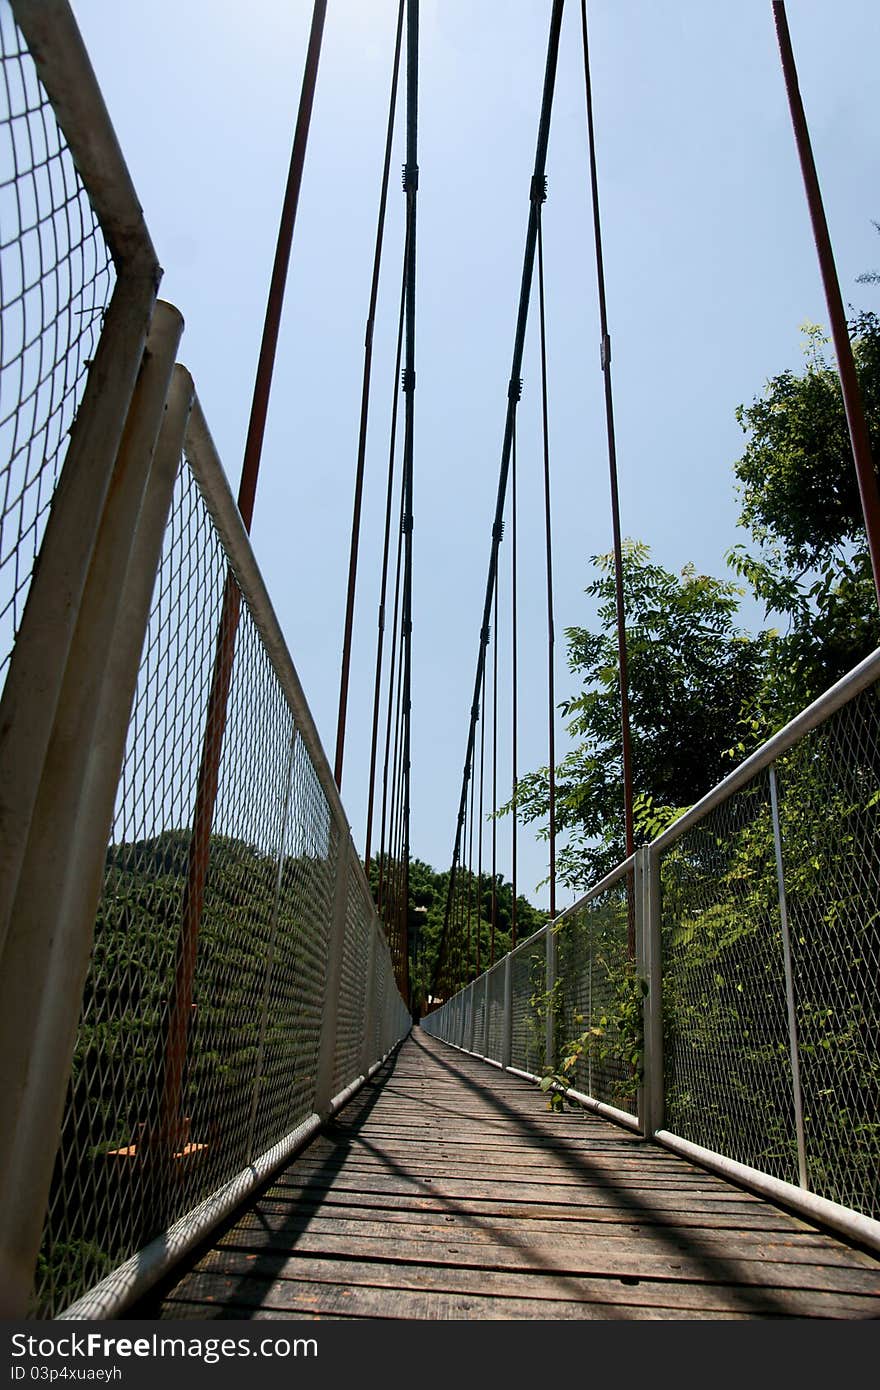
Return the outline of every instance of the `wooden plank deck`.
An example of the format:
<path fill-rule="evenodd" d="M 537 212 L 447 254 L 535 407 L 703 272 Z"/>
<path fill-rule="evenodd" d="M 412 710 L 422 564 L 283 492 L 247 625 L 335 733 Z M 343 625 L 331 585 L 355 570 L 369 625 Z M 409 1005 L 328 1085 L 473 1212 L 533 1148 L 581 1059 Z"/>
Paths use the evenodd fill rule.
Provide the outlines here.
<path fill-rule="evenodd" d="M 211 1251 L 202 1252 L 190 1270 L 127 1316 L 156 1318 L 609 1319 L 877 1318 L 880 1314 L 880 1262 L 749 1193 L 593 1115 L 550 1113 L 536 1086 L 444 1045 L 417 1028 L 399 1051 L 307 1148 L 223 1229 Z"/>

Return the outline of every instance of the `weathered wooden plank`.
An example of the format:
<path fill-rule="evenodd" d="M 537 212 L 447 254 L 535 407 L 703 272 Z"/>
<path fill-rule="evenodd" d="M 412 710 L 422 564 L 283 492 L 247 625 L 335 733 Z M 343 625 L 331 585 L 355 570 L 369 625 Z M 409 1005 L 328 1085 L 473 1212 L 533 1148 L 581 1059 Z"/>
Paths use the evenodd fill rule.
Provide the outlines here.
<path fill-rule="evenodd" d="M 350 1253 L 355 1259 L 476 1268 L 488 1270 L 513 1270 L 551 1276 L 586 1275 L 597 1277 L 645 1277 L 762 1285 L 768 1283 L 777 1288 L 825 1289 L 864 1293 L 876 1297 L 880 1315 L 880 1279 L 874 1270 L 818 1262 L 805 1264 L 728 1255 L 693 1244 L 690 1249 L 671 1250 L 660 1241 L 638 1243 L 634 1248 L 623 1242 L 595 1242 L 561 1250 L 557 1242 L 475 1243 L 450 1237 L 448 1243 L 418 1239 L 392 1243 L 388 1238 L 326 1233 L 314 1234 L 307 1231 L 296 1237 L 294 1257 L 288 1258 L 286 1252 L 252 1252 L 229 1248 L 225 1240 L 200 1262 L 199 1268 L 258 1272 L 281 1278 L 294 1274 L 299 1253 L 326 1255 L 340 1259 Z"/>
<path fill-rule="evenodd" d="M 550 1112 L 536 1087 L 416 1034 L 292 1164 L 221 1235 L 216 1246 L 164 1296 L 163 1317 L 575 1318 L 880 1317 L 880 1262 L 631 1133 L 595 1116 Z"/>
<path fill-rule="evenodd" d="M 299 1277 L 289 1280 L 268 1280 L 227 1273 L 198 1272 L 164 1304 L 164 1316 L 173 1318 L 177 1300 L 219 1303 L 232 1301 L 242 1308 L 255 1307 L 282 1309 L 294 1305 L 301 1282 L 327 1283 L 339 1287 L 369 1287 L 384 1290 L 390 1311 L 402 1289 L 425 1290 L 500 1299 L 518 1297 L 543 1302 L 562 1302 L 574 1309 L 579 1305 L 598 1305 L 615 1309 L 615 1317 L 631 1316 L 634 1309 L 655 1308 L 665 1317 L 670 1310 L 744 1312 L 754 1317 L 785 1316 L 874 1318 L 877 1300 L 850 1294 L 830 1295 L 823 1291 L 781 1290 L 765 1287 L 738 1287 L 704 1281 L 697 1283 L 648 1280 L 621 1281 L 557 1276 L 553 1279 L 538 1280 L 528 1275 L 508 1271 L 493 1274 L 467 1269 L 439 1269 L 432 1266 L 373 1264 L 355 1261 L 305 1260 L 298 1263 Z"/>
<path fill-rule="evenodd" d="M 454 1222 L 472 1220 L 496 1223 L 500 1220 L 527 1220 L 546 1230 L 575 1229 L 617 1224 L 626 1219 L 616 1208 L 580 1208 L 571 1210 L 562 1205 L 556 1207 L 525 1203 L 514 1205 L 488 1200 L 456 1203 L 454 1212 L 442 1201 L 382 1194 L 370 1195 L 337 1191 L 333 1193 L 305 1193 L 291 1200 L 259 1199 L 241 1221 L 269 1222 L 302 1213 L 303 1220 L 316 1213 L 336 1214 L 345 1219 L 380 1219 L 385 1222 Z M 705 1216 L 693 1211 L 681 1211 L 666 1215 L 655 1213 L 640 1218 L 640 1226 L 687 1230 L 692 1227 L 720 1232 L 727 1230 L 790 1232 L 793 1228 L 821 1240 L 814 1227 L 798 1220 L 793 1221 L 769 1205 L 754 1212 L 713 1212 Z"/>
<path fill-rule="evenodd" d="M 558 1231 L 548 1224 L 519 1221 L 504 1222 L 504 1241 L 513 1249 L 544 1251 L 552 1249 L 558 1265 L 564 1265 L 571 1254 L 601 1261 L 605 1241 L 614 1240 L 616 1251 L 636 1254 L 643 1249 L 646 1233 L 668 1250 L 687 1253 L 696 1248 L 719 1257 L 851 1267 L 852 1253 L 820 1234 L 804 1236 L 801 1232 L 754 1233 L 675 1227 L 648 1233 L 640 1226 L 607 1223 L 598 1228 L 579 1223 L 577 1230 Z M 491 1245 L 498 1242 L 498 1223 L 433 1217 L 428 1221 L 396 1221 L 340 1218 L 319 1213 L 273 1221 L 246 1217 L 217 1242 L 220 1247 L 254 1252 L 304 1248 L 303 1238 L 326 1236 L 379 1241 L 390 1256 L 420 1240 Z M 864 1257 L 863 1269 L 873 1268 L 869 1257 Z"/>
<path fill-rule="evenodd" d="M 426 1193 L 442 1196 L 449 1201 L 479 1197 L 547 1203 L 557 1200 L 561 1205 L 582 1206 L 608 1205 L 615 1200 L 628 1211 L 639 1212 L 657 1210 L 689 1210 L 698 1202 L 709 1210 L 733 1207 L 750 1209 L 760 1203 L 760 1199 L 720 1184 L 718 1188 L 688 1189 L 678 1193 L 660 1190 L 649 1194 L 637 1188 L 625 1195 L 619 1188 L 613 1196 L 609 1188 L 592 1188 L 550 1184 L 476 1181 L 466 1179 L 424 1178 L 397 1174 L 355 1174 L 349 1177 L 344 1169 L 338 1173 L 306 1175 L 299 1180 L 295 1172 L 289 1177 L 281 1177 L 270 1190 L 274 1195 L 306 1190 L 348 1191 L 408 1194 Z"/>
<path fill-rule="evenodd" d="M 395 1290 L 391 1301 L 387 1290 L 303 1282 L 284 1287 L 284 1309 L 277 1307 L 279 1296 L 273 1292 L 271 1306 L 250 1309 L 247 1304 L 169 1303 L 164 1314 L 169 1318 L 196 1319 L 280 1317 L 323 1318 L 358 1318 L 406 1320 L 601 1320 L 620 1315 L 619 1304 L 516 1298 L 496 1298 L 431 1291 Z M 755 1316 L 749 1312 L 708 1309 L 662 1309 L 654 1307 L 634 1307 L 626 1315 L 637 1320 L 744 1320 Z"/>

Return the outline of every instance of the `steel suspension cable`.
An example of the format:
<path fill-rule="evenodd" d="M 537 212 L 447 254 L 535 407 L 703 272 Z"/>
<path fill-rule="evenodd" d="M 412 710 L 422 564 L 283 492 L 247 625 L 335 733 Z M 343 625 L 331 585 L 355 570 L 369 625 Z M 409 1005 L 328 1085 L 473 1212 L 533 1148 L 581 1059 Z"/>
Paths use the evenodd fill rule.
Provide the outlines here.
<path fill-rule="evenodd" d="M 365 871 L 369 875 L 372 844 L 372 829 L 375 804 L 375 787 L 378 746 L 378 732 L 381 697 L 381 681 L 384 649 L 385 611 L 393 500 L 400 375 L 403 343 L 406 261 L 405 252 L 401 286 L 390 435 L 383 545 L 377 627 L 377 640 L 371 730 L 370 761 L 367 814 L 364 855 Z"/>
<path fill-rule="evenodd" d="M 625 608 L 617 461 L 611 374 L 611 343 L 608 326 L 598 187 L 587 21 L 586 0 L 581 0 L 584 73 L 590 172 L 601 340 L 601 367 L 603 372 L 612 515 L 616 614 L 620 685 L 625 844 L 627 858 L 633 854 L 634 846 L 632 760 Z M 628 954 L 633 960 L 635 952 L 634 916 L 630 911 L 628 930 Z"/>
<path fill-rule="evenodd" d="M 399 0 L 399 4 L 380 197 L 365 340 L 358 448 L 351 534 L 349 567 L 341 668 L 334 778 L 341 790 L 350 669 L 353 620 L 355 599 L 371 382 L 373 340 L 384 235 L 388 188 L 395 118 L 405 0 Z"/>
<path fill-rule="evenodd" d="M 546 320 L 542 222 L 542 205 L 546 197 L 546 184 L 540 192 L 538 204 L 538 267 L 542 416 L 543 467 L 544 489 L 546 576 L 548 634 L 548 771 L 549 793 L 549 905 L 551 921 L 556 917 L 556 786 L 555 717 L 555 632 L 554 615 L 549 443 L 549 422 L 546 338 Z"/>
<path fill-rule="evenodd" d="M 498 569 L 496 568 L 494 579 L 493 661 L 492 769 L 492 801 L 493 807 L 491 837 L 492 885 L 491 892 L 491 945 L 490 949 L 491 965 L 495 965 L 498 897 L 497 892 L 497 850 L 498 772 L 498 677 L 499 659 L 498 600 Z"/>
<path fill-rule="evenodd" d="M 383 767 L 383 784 L 380 841 L 379 907 L 381 912 L 384 901 L 383 892 L 383 881 L 387 879 L 386 864 L 386 837 L 389 783 L 389 764 L 392 736 L 392 725 L 395 697 L 396 682 L 399 669 L 398 660 L 399 609 L 403 550 L 402 541 L 403 511 L 404 502 L 402 480 L 397 532 L 397 546 L 395 566 L 395 585 L 392 627 L 392 646 L 389 665 L 388 692 Z"/>
<path fill-rule="evenodd" d="M 201 752 L 182 901 L 180 925 L 164 1048 L 159 1126 L 162 1137 L 174 1147 L 180 1142 L 182 1091 L 191 1018 L 193 988 L 210 853 L 210 843 L 219 785 L 219 776 L 242 595 L 230 570 L 225 582 Z M 314 4 L 295 129 L 258 358 L 237 502 L 245 529 L 251 528 L 287 276 L 315 93 L 326 12 L 326 0 L 315 0 Z"/>
<path fill-rule="evenodd" d="M 489 564 L 464 766 L 441 948 L 447 934 L 452 898 L 460 855 L 467 787 L 472 768 L 479 696 L 488 642 L 488 630 L 498 557 L 512 444 L 513 422 L 521 386 L 520 378 L 537 239 L 537 212 L 531 197 L 512 362 Z M 535 180 L 544 178 L 551 113 L 557 66 L 563 0 L 554 0 L 551 16 L 532 187 Z"/>
<path fill-rule="evenodd" d="M 880 493 L 856 370 L 824 208 L 800 91 L 793 49 L 783 0 L 773 0 L 773 12 L 790 112 L 827 305 L 858 486 L 877 603 L 880 603 Z"/>
<path fill-rule="evenodd" d="M 472 904 L 474 883 L 473 876 L 474 848 L 474 820 L 476 779 L 472 777 L 470 781 L 470 796 L 468 826 L 468 867 L 467 871 L 468 885 L 467 919 L 468 937 L 468 977 L 473 978 L 471 971 L 473 954 L 473 942 L 471 926 L 472 918 Z M 477 940 L 476 957 L 477 961 L 475 973 L 479 974 L 479 901 L 476 928 Z"/>
<path fill-rule="evenodd" d="M 485 668 L 483 668 L 480 695 L 480 761 L 479 784 L 479 820 L 478 843 L 478 886 L 477 890 L 478 908 L 477 964 L 477 975 L 481 973 L 482 916 L 483 894 L 483 845 L 485 808 L 484 803 L 485 745 Z"/>
<path fill-rule="evenodd" d="M 403 475 L 404 520 L 404 566 L 402 615 L 404 732 L 403 763 L 404 807 L 404 872 L 403 899 L 408 918 L 411 790 L 412 626 L 412 547 L 413 511 L 415 356 L 416 248 L 418 169 L 418 76 L 419 0 L 407 0 L 407 155 L 404 170 L 404 188 L 406 196 L 406 284 L 405 325 L 406 333 L 404 378 L 405 416 Z M 407 958 L 410 944 L 407 940 Z"/>
<path fill-rule="evenodd" d="M 511 470 L 511 535 L 512 627 L 511 650 L 512 734 L 512 809 L 511 928 L 511 950 L 515 948 L 517 940 L 517 842 L 518 821 L 517 817 L 518 689 L 517 600 L 517 466 L 516 427 L 514 423 Z"/>

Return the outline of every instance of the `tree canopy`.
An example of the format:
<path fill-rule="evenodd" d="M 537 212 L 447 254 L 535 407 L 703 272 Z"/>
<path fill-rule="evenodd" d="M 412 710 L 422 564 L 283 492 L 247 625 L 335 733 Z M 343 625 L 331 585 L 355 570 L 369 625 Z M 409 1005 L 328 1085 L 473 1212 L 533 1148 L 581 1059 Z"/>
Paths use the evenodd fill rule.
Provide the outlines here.
<path fill-rule="evenodd" d="M 768 636 L 750 637 L 736 622 L 740 592 L 734 583 L 698 573 L 690 564 L 677 575 L 652 562 L 648 545 L 629 540 L 623 551 L 637 842 L 644 843 L 681 808 L 697 799 L 731 768 L 726 756 L 743 707 L 758 691 L 764 674 Z M 586 887 L 624 857 L 620 702 L 612 557 L 592 557 L 598 573 L 585 592 L 598 600 L 599 631 L 574 626 L 567 630 L 570 671 L 581 679 L 583 690 L 560 705 L 570 735 L 579 742 L 557 768 L 557 829 L 568 833 L 557 860 L 561 881 L 573 888 Z M 516 807 L 525 821 L 545 821 L 549 807 L 549 768 L 541 768 L 520 780 Z"/>
<path fill-rule="evenodd" d="M 772 377 L 759 397 L 735 412 L 747 442 L 733 469 L 742 510 L 738 523 L 748 535 L 727 557 L 736 575 L 747 584 L 774 625 L 752 636 L 741 627 L 738 616 L 742 589 L 733 581 L 701 574 L 689 563 L 676 574 L 653 562 L 647 545 L 629 540 L 624 547 L 623 564 L 631 713 L 636 842 L 650 840 L 678 810 L 693 803 L 750 751 L 880 644 L 880 627 L 840 384 L 820 328 L 806 325 L 806 367 Z M 597 573 L 585 591 L 598 605 L 598 629 L 567 628 L 569 667 L 582 689 L 560 705 L 575 746 L 557 768 L 557 829 L 566 839 L 556 862 L 563 883 L 586 888 L 624 856 L 620 695 L 612 560 L 608 555 L 591 557 Z M 849 323 L 854 355 L 875 460 L 880 457 L 880 318 L 864 311 Z M 520 779 L 517 811 L 548 835 L 549 771 L 545 766 Z"/>
<path fill-rule="evenodd" d="M 806 325 L 806 369 L 798 374 L 788 370 L 769 380 L 761 397 L 736 412 L 748 442 L 734 469 L 741 506 L 740 522 L 751 538 L 733 548 L 728 557 L 735 570 L 781 624 L 771 649 L 759 717 L 765 733 L 791 717 L 878 645 L 880 629 L 859 496 L 838 375 L 827 359 L 827 339 L 816 325 Z M 874 459 L 880 458 L 880 318 L 867 311 L 856 316 L 849 325 L 856 368 Z"/>

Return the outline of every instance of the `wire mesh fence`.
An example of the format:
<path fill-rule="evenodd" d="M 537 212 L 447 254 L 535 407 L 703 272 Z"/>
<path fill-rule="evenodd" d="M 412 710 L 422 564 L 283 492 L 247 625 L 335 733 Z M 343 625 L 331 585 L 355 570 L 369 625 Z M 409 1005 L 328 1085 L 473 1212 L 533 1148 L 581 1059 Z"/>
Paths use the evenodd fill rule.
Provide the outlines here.
<path fill-rule="evenodd" d="M 115 278 L 112 261 L 95 213 L 7 0 L 0 0 L 0 409 L 0 691 L 3 685 L 65 453 L 68 434 L 80 403 Z"/>
<path fill-rule="evenodd" d="M 880 716 L 877 652 L 752 757 L 746 764 L 640 855 L 635 871 L 623 865 L 592 894 L 511 955 L 511 1063 L 532 1075 L 541 1070 L 543 1024 L 551 1011 L 555 1068 L 565 1056 L 574 1059 L 566 1070 L 571 1087 L 640 1118 L 664 1111 L 663 1132 L 875 1220 L 880 1214 Z M 472 983 L 475 1053 L 502 1060 L 502 962 Z M 650 1080 L 661 1106 L 642 1092 L 648 1012 L 662 1030 L 662 1067 Z M 429 1017 L 423 1025 L 437 1036 L 465 1047 L 454 1025 L 458 995 Z M 555 948 L 554 976 L 549 988 L 543 948 L 547 930 Z M 637 937 L 637 969 L 626 958 L 630 919 Z M 662 966 L 649 999 L 652 954 L 658 945 Z"/>
<path fill-rule="evenodd" d="M 880 859 L 880 687 L 873 684 L 777 762 L 785 888 L 790 931 L 804 1117 L 807 1178 L 812 1191 L 879 1218 L 880 1214 Z"/>
<path fill-rule="evenodd" d="M 184 460 L 180 469 L 157 580 L 127 741 L 64 1119 L 35 1282 L 34 1311 L 43 1318 L 57 1314 L 314 1113 L 337 874 L 344 873 L 345 922 L 333 1085 L 336 1094 L 359 1076 L 367 1037 L 374 1062 L 402 1035 L 407 1019 L 384 942 L 373 941 L 378 929 L 367 885 L 343 849 L 343 835 L 247 601 L 239 622 L 197 941 L 185 941 L 184 902 L 193 875 L 193 830 L 203 732 L 228 563 L 199 488 Z M 174 1011 L 185 1010 L 186 1066 L 178 1082 L 171 1061 Z M 181 990 L 182 959 L 190 948 L 197 959 L 190 993 Z"/>
<path fill-rule="evenodd" d="M 778 787 L 778 852 L 775 848 L 768 768 L 688 833 L 662 859 L 664 930 L 667 1127 L 687 1138 L 794 1183 L 802 1179 L 810 1191 L 870 1216 L 880 1214 L 880 986 L 880 872 L 878 854 L 880 787 L 880 702 L 877 685 L 869 685 L 781 755 L 772 767 Z M 787 992 L 785 974 L 786 941 L 792 962 Z M 799 1147 L 798 1110 L 803 1114 Z"/>
<path fill-rule="evenodd" d="M 542 1073 L 545 1064 L 547 1035 L 546 1014 L 548 1003 L 546 989 L 546 931 L 542 930 L 516 948 L 511 957 L 511 1065 L 532 1074 Z"/>
<path fill-rule="evenodd" d="M 748 785 L 725 801 L 678 840 L 661 858 L 666 1128 L 687 1139 L 792 1183 L 798 1176 L 782 944 L 768 776 L 762 770 Z"/>
<path fill-rule="evenodd" d="M 629 914 L 634 911 L 631 869 L 605 890 L 572 909 L 553 928 L 556 941 L 556 985 L 549 1005 L 554 1010 L 557 1068 L 567 1057 L 576 1059 L 566 1071 L 573 1089 L 634 1114 L 639 1077 L 637 1057 L 641 1035 L 641 1001 L 634 996 L 635 972 L 627 953 Z"/>

